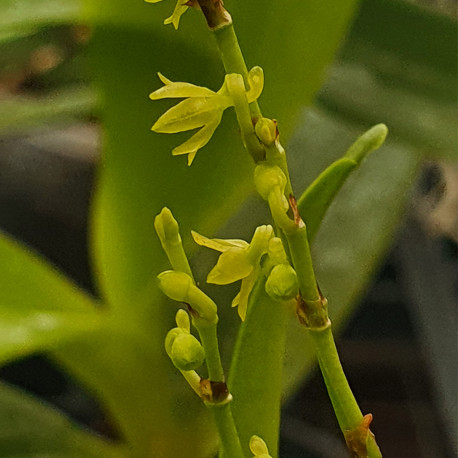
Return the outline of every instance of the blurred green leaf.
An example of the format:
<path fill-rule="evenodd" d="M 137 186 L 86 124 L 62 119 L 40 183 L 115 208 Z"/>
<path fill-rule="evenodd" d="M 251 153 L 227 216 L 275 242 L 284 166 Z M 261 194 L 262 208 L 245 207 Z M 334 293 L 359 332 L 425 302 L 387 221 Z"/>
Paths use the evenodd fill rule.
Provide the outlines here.
<path fill-rule="evenodd" d="M 343 49 L 338 64 L 334 66 L 328 80 L 318 95 L 318 105 L 334 116 L 338 116 L 343 120 L 350 119 L 363 125 L 385 122 L 390 130 L 390 136 L 400 142 L 414 146 L 420 154 L 432 159 L 458 157 L 458 131 L 456 127 L 458 119 L 458 43 L 456 39 L 457 22 L 456 16 L 439 15 L 398 0 L 367 0 L 362 3 L 362 7 Z"/>
<path fill-rule="evenodd" d="M 0 7 L 0 43 L 12 40 L 35 32 L 40 28 L 44 26 L 72 23 L 76 21 L 80 12 L 80 2 L 77 0 L 2 0 Z"/>
<path fill-rule="evenodd" d="M 0 134 L 8 134 L 17 133 L 44 123 L 67 124 L 73 122 L 77 117 L 86 116 L 94 112 L 96 101 L 96 95 L 93 90 L 83 87 L 69 87 L 58 92 L 39 97 L 35 97 L 17 96 L 5 99 L 0 99 L 0 112 L 6 114 L 0 118 Z"/>
<path fill-rule="evenodd" d="M 44 261 L 3 234 L 0 235 L 0 362 L 3 363 L 12 359 L 22 357 L 32 352 L 53 349 L 64 342 L 89 333 L 103 326 L 105 316 L 96 309 L 97 304 Z"/>
<path fill-rule="evenodd" d="M 0 382 L 0 458 L 28 458 L 32 457 L 61 458 L 124 458 L 128 456 L 126 451 L 84 430 L 72 422 L 64 415 L 42 401 L 18 389 Z"/>

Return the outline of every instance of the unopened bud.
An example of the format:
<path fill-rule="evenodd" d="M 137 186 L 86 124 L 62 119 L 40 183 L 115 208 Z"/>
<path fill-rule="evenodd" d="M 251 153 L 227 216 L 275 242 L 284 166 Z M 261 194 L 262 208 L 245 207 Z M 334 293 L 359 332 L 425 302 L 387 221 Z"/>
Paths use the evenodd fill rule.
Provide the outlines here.
<path fill-rule="evenodd" d="M 274 265 L 287 263 L 287 258 L 282 241 L 279 237 L 274 237 L 269 241 L 268 254 L 270 259 Z"/>
<path fill-rule="evenodd" d="M 275 141 L 277 136 L 277 125 L 273 120 L 266 118 L 261 117 L 257 122 L 255 126 L 255 131 L 258 138 L 264 145 L 268 146 L 272 145 Z"/>
<path fill-rule="evenodd" d="M 256 188 L 261 197 L 266 200 L 268 199 L 270 193 L 277 187 L 283 192 L 286 185 L 287 181 L 286 177 L 282 170 L 277 166 L 270 166 L 263 164 L 256 166 L 254 174 L 254 180 Z"/>
<path fill-rule="evenodd" d="M 174 365 L 179 369 L 185 371 L 197 370 L 203 364 L 205 357 L 204 349 L 201 344 L 192 334 L 183 332 L 184 333 L 178 333 L 173 341 L 171 348 L 170 357 Z"/>
<path fill-rule="evenodd" d="M 258 436 L 254 435 L 253 435 L 250 440 L 249 445 L 250 449 L 253 454 L 255 458 L 271 458 L 266 444 L 264 440 Z"/>
<path fill-rule="evenodd" d="M 183 309 L 179 309 L 176 314 L 175 320 L 178 327 L 188 332 L 190 331 L 190 321 L 188 313 L 184 310 Z"/>
<path fill-rule="evenodd" d="M 154 221 L 154 226 L 162 245 L 171 244 L 176 244 L 181 243 L 181 238 L 179 232 L 179 227 L 177 222 L 168 208 L 164 207 L 159 215 L 157 215 Z"/>
<path fill-rule="evenodd" d="M 193 281 L 190 276 L 182 272 L 170 270 L 169 271 L 165 271 L 158 275 L 159 286 L 165 295 L 174 300 L 180 302 L 188 302 L 189 290 L 193 285 Z"/>
<path fill-rule="evenodd" d="M 294 298 L 298 293 L 298 282 L 295 270 L 288 264 L 279 264 L 273 268 L 266 282 L 265 289 L 268 295 L 275 300 L 288 300 Z"/>
<path fill-rule="evenodd" d="M 204 322 L 213 325 L 218 322 L 217 307 L 211 298 L 210 298 L 194 284 L 192 278 L 183 272 L 169 270 L 158 275 L 159 286 L 165 295 L 175 301 L 187 303 Z"/>

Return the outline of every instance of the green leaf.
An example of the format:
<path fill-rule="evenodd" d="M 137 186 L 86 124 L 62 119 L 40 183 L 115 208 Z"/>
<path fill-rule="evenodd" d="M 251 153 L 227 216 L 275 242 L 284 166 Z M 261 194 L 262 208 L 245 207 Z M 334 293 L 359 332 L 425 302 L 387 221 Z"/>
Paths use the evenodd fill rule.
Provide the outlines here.
<path fill-rule="evenodd" d="M 232 409 L 244 452 L 249 454 L 249 442 L 251 437 L 256 434 L 262 437 L 266 442 L 272 456 L 277 457 L 283 377 L 283 361 L 285 350 L 287 323 L 293 312 L 285 303 L 275 301 L 268 296 L 264 289 L 266 279 L 262 278 L 256 285 L 251 295 L 245 321 L 242 323 L 234 351 L 228 383 L 229 390 L 233 396 Z"/>
<path fill-rule="evenodd" d="M 26 35 L 32 34 L 41 27 L 53 24 L 55 25 L 72 23 L 77 20 L 80 8 L 80 2 L 73 0 L 2 0 L 0 7 L 0 42 L 7 41 Z"/>
<path fill-rule="evenodd" d="M 415 146 L 422 154 L 431 159 L 444 158 L 453 159 L 458 156 L 458 130 L 456 126 L 458 115 L 458 42 L 456 38 L 457 21 L 456 15 L 442 16 L 422 10 L 408 2 L 393 0 L 370 0 L 362 3 L 362 7 L 343 49 L 339 63 L 330 71 L 330 77 L 318 96 L 319 107 L 343 119 L 351 119 L 364 125 L 383 121 L 388 125 L 392 139 Z"/>
<path fill-rule="evenodd" d="M 208 456 L 217 448 L 213 426 L 209 421 L 206 410 L 201 401 L 190 388 L 168 358 L 164 356 L 164 340 L 170 327 L 165 325 L 161 332 L 155 335 L 151 333 L 147 334 L 136 326 L 130 326 L 126 321 L 115 323 L 113 328 L 89 335 L 84 341 L 71 343 L 54 352 L 53 356 L 60 365 L 79 380 L 88 390 L 92 392 L 111 415 L 126 441 L 133 457 L 137 458 L 154 457 L 169 457 L 192 458 Z M 153 328 L 151 316 L 142 318 Z M 159 316 L 155 315 L 154 319 L 160 319 L 164 310 L 158 310 Z M 177 307 L 170 307 L 174 312 Z"/>
<path fill-rule="evenodd" d="M 35 457 L 58 458 L 124 458 L 128 457 L 127 451 L 84 430 L 69 419 L 64 415 L 42 401 L 18 389 L 0 382 L 0 452 L 0 458 L 26 458 Z"/>
<path fill-rule="evenodd" d="M 297 204 L 300 213 L 306 223 L 308 240 L 312 241 L 316 234 L 327 210 L 336 195 L 352 171 L 358 166 L 368 154 L 377 149 L 382 145 L 387 134 L 387 127 L 383 124 L 378 124 L 370 129 L 358 138 L 347 151 L 344 157 L 336 161 L 323 171 L 306 190 L 299 199 Z"/>
<path fill-rule="evenodd" d="M 0 232 L 0 362 L 3 363 L 12 359 L 22 357 L 33 352 L 55 348 L 66 341 L 78 338 L 104 326 L 106 317 L 102 312 L 97 310 L 97 304 L 47 263 Z"/>
<path fill-rule="evenodd" d="M 0 100 L 0 112 L 7 115 L 0 117 L 0 134 L 13 134 L 21 132 L 25 129 L 45 123 L 52 123 L 67 124 L 75 120 L 78 116 L 87 115 L 93 112 L 96 104 L 96 94 L 91 90 L 87 88 L 76 87 L 63 89 L 58 92 L 39 97 L 33 97 L 17 96 Z"/>

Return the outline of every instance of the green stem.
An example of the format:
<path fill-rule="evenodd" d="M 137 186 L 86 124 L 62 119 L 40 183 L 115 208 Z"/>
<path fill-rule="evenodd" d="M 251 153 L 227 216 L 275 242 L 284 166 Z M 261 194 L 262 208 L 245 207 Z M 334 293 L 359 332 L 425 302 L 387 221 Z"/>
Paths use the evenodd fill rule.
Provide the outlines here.
<path fill-rule="evenodd" d="M 221 405 L 215 404 L 207 404 L 207 406 L 212 412 L 221 442 L 220 447 L 220 458 L 244 458 L 240 441 L 237 430 L 236 430 L 231 408 L 231 403 Z"/>
<path fill-rule="evenodd" d="M 332 332 L 331 326 L 319 331 L 310 330 L 310 334 L 314 343 L 319 364 L 335 413 L 341 429 L 344 434 L 350 431 L 355 431 L 361 424 L 363 420 L 363 416 L 349 385 L 343 370 L 337 351 Z M 366 445 L 368 454 L 360 456 L 366 456 L 369 458 L 382 458 L 381 453 L 376 443 L 373 435 L 368 435 Z"/>
<path fill-rule="evenodd" d="M 336 415 L 343 431 L 352 431 L 362 424 L 363 416 L 350 389 L 338 357 L 327 312 L 326 300 L 322 298 L 316 282 L 305 225 L 301 219 L 296 207 L 291 209 L 294 215 L 294 221 L 290 220 L 284 225 L 283 211 L 277 198 L 274 203 L 268 200 L 276 223 L 282 231 L 284 236 L 288 241 L 292 262 L 297 273 L 301 293 L 308 316 L 308 327 L 316 331 L 311 331 L 316 347 L 319 362 Z M 214 34 L 226 73 L 237 73 L 243 76 L 246 90 L 248 89 L 247 68 L 231 21 L 226 23 L 221 21 L 220 26 L 213 28 Z M 287 178 L 286 197 L 293 196 L 285 152 L 277 139 L 273 145 L 269 145 L 267 149 L 267 163 L 281 167 Z M 367 442 L 368 458 L 379 458 L 381 455 L 373 435 L 369 435 Z M 259 106 L 256 101 L 250 104 L 251 118 L 256 121 L 262 116 Z M 245 145 L 253 158 L 257 159 L 256 151 L 250 151 L 250 145 Z M 290 222 L 297 223 L 294 229 Z"/>
<path fill-rule="evenodd" d="M 213 30 L 213 34 L 214 34 L 226 74 L 236 73 L 242 75 L 245 84 L 245 88 L 248 90 L 249 86 L 248 81 L 248 70 L 236 36 L 233 25 L 232 23 L 220 28 Z M 250 104 L 251 117 L 256 119 L 262 116 L 258 103 L 255 101 Z"/>
<path fill-rule="evenodd" d="M 294 231 L 285 233 L 290 250 L 292 262 L 298 276 L 299 288 L 303 299 L 311 301 L 316 301 L 320 299 L 320 295 L 318 290 L 311 257 L 310 249 L 305 225 L 301 227 L 296 226 Z"/>
<path fill-rule="evenodd" d="M 198 319 L 193 321 L 199 333 L 202 345 L 205 351 L 206 363 L 208 371 L 208 376 L 211 381 L 224 382 L 225 379 L 219 350 L 217 334 L 217 325 L 199 325 Z"/>

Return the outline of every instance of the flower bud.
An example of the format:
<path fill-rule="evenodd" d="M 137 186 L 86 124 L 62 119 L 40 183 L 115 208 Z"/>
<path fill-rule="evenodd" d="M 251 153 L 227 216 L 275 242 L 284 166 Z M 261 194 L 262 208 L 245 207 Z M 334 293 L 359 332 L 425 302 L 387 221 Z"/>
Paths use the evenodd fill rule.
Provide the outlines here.
<path fill-rule="evenodd" d="M 165 348 L 166 352 L 171 359 L 171 353 L 173 344 L 177 336 L 189 332 L 179 328 L 173 328 L 168 332 L 166 337 L 165 340 Z"/>
<path fill-rule="evenodd" d="M 176 335 L 171 347 L 170 357 L 174 365 L 180 370 L 187 371 L 196 370 L 203 364 L 205 357 L 204 349 L 201 344 L 191 333 L 181 332 Z"/>
<path fill-rule="evenodd" d="M 266 282 L 265 289 L 268 295 L 275 300 L 288 300 L 293 298 L 297 295 L 299 290 L 297 276 L 295 270 L 288 264 L 279 264 L 273 268 Z"/>
<path fill-rule="evenodd" d="M 183 309 L 179 309 L 176 314 L 175 320 L 178 327 L 179 328 L 183 329 L 185 331 L 190 332 L 190 321 L 188 313 L 184 310 Z"/>
<path fill-rule="evenodd" d="M 179 232 L 179 227 L 177 222 L 168 208 L 164 207 L 159 215 L 157 215 L 154 221 L 154 226 L 162 245 L 164 246 L 168 244 L 177 244 L 181 243 L 181 238 Z"/>
<path fill-rule="evenodd" d="M 287 258 L 282 241 L 279 237 L 274 237 L 269 241 L 268 254 L 271 261 L 274 265 L 288 263 Z"/>
<path fill-rule="evenodd" d="M 286 185 L 287 181 L 286 177 L 282 170 L 277 166 L 270 166 L 263 164 L 256 166 L 254 174 L 254 180 L 256 189 L 263 199 L 267 200 L 271 192 L 277 187 L 283 192 Z"/>
<path fill-rule="evenodd" d="M 165 271 L 158 275 L 159 286 L 165 295 L 174 300 L 180 302 L 187 302 L 190 288 L 193 286 L 193 281 L 190 276 L 182 272 L 170 270 L 169 271 Z"/>
<path fill-rule="evenodd" d="M 258 138 L 264 145 L 268 146 L 272 145 L 275 141 L 277 136 L 277 125 L 273 120 L 266 118 L 261 117 L 257 122 L 255 126 L 255 131 Z"/>
<path fill-rule="evenodd" d="M 253 435 L 250 440 L 249 445 L 250 449 L 253 454 L 255 458 L 271 458 L 266 444 L 264 440 L 258 436 L 254 435 Z"/>

